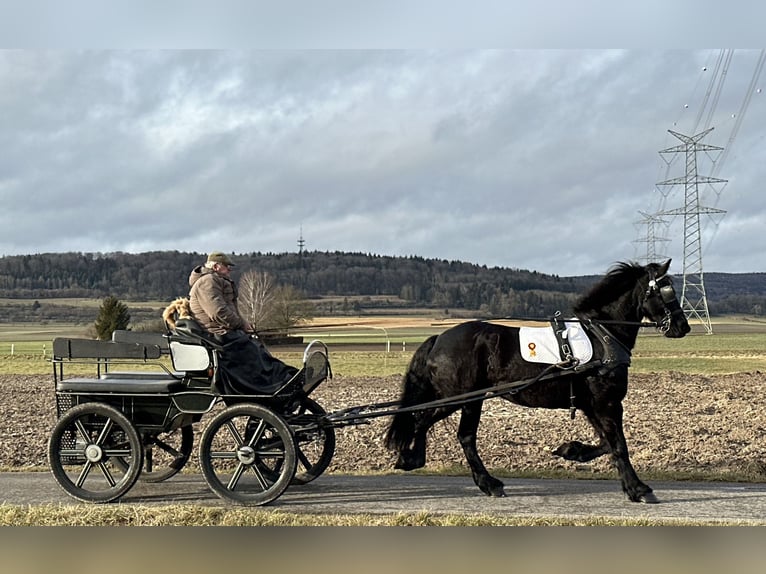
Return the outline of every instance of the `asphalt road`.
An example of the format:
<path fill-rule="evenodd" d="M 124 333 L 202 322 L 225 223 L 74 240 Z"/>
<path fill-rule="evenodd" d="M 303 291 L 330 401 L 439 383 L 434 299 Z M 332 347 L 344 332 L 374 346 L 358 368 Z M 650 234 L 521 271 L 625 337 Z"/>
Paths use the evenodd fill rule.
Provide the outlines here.
<path fill-rule="evenodd" d="M 654 482 L 650 483 L 661 503 L 651 505 L 627 502 L 615 480 L 505 479 L 507 497 L 499 499 L 487 497 L 480 493 L 469 477 L 453 477 L 398 474 L 381 476 L 346 476 L 326 474 L 307 485 L 291 487 L 268 507 L 294 513 L 388 514 L 425 512 L 433 514 L 489 514 L 511 516 L 563 517 L 599 517 L 713 521 L 724 524 L 737 523 L 766 524 L 766 484 L 671 482 Z M 185 502 L 213 506 L 228 506 L 227 502 L 218 498 L 210 491 L 201 475 L 183 474 L 158 484 L 137 483 L 120 501 L 124 504 L 159 505 Z M 84 504 L 69 497 L 47 472 L 33 473 L 0 473 L 0 502 L 17 505 L 64 504 Z"/>

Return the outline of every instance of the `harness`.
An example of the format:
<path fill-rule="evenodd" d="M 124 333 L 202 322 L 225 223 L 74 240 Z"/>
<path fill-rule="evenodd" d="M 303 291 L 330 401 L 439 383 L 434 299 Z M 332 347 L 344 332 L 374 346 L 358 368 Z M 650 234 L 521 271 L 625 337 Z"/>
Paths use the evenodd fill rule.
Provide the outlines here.
<path fill-rule="evenodd" d="M 585 329 L 592 334 L 601 344 L 604 352 L 602 358 L 582 364 L 575 358 L 566 337 L 566 326 L 558 311 L 550 321 L 551 326 L 556 337 L 562 361 L 554 366 L 561 370 L 579 372 L 597 369 L 597 374 L 603 376 L 621 366 L 630 366 L 632 351 L 610 332 L 605 324 L 614 324 L 637 325 L 634 321 L 579 320 Z M 669 306 L 677 302 L 675 291 L 667 275 L 656 277 L 651 276 L 646 290 L 644 303 L 654 307 L 661 306 L 664 310 L 664 317 L 659 323 L 655 322 L 650 323 L 638 322 L 639 326 L 654 326 L 663 334 L 669 330 L 673 316 L 684 312 L 680 307 L 670 310 Z M 574 419 L 575 415 L 573 382 L 570 378 L 570 418 Z"/>
<path fill-rule="evenodd" d="M 631 361 L 631 351 L 612 334 L 602 323 L 591 320 L 579 320 L 585 329 L 592 334 L 601 344 L 603 348 L 603 355 L 601 359 L 595 359 L 583 364 L 573 354 L 567 339 L 567 329 L 564 322 L 561 318 L 561 313 L 557 312 L 549 321 L 556 337 L 562 361 L 553 366 L 563 371 L 582 372 L 593 370 L 597 370 L 599 375 L 604 375 L 621 366 L 629 366 Z M 575 397 L 573 380 L 570 378 L 570 418 L 574 420 L 576 411 L 574 404 Z"/>
<path fill-rule="evenodd" d="M 397 401 L 393 401 L 348 408 L 328 413 L 324 423 L 337 426 L 343 424 L 359 424 L 358 421 L 405 412 L 415 412 L 430 408 L 462 405 L 468 402 L 515 394 L 539 382 L 557 379 L 563 376 L 570 376 L 570 418 L 574 419 L 576 411 L 574 404 L 575 397 L 571 375 L 595 370 L 601 377 L 622 366 L 631 365 L 631 350 L 620 341 L 609 329 L 606 325 L 630 325 L 642 327 L 655 327 L 664 334 L 671 327 L 671 317 L 681 311 L 677 309 L 669 310 L 666 306 L 676 302 L 674 290 L 669 280 L 664 275 L 656 278 L 651 277 L 646 293 L 645 303 L 661 300 L 665 308 L 665 317 L 659 322 L 583 319 L 575 318 L 566 320 L 572 322 L 577 321 L 601 343 L 603 350 L 602 358 L 582 363 L 575 357 L 567 340 L 566 325 L 558 311 L 550 322 L 559 347 L 561 361 L 548 366 L 531 379 L 507 382 L 488 389 L 484 388 L 419 404 L 404 407 Z M 539 318 L 531 317 L 527 320 L 539 320 Z M 521 319 L 507 317 L 506 319 Z"/>
<path fill-rule="evenodd" d="M 603 325 L 589 320 L 572 319 L 568 321 L 580 321 L 584 327 L 595 335 L 604 347 L 604 358 L 581 363 L 575 357 L 548 366 L 533 378 L 505 383 L 489 389 L 485 388 L 430 401 L 426 403 L 403 407 L 398 400 L 346 408 L 327 414 L 325 421 L 329 424 L 337 426 L 343 424 L 359 424 L 359 421 L 405 412 L 417 412 L 425 409 L 461 405 L 470 402 L 515 394 L 541 381 L 554 380 L 561 377 L 598 369 L 600 374 L 605 374 L 621 365 L 630 365 L 631 352 Z M 573 382 L 570 377 L 570 418 L 574 419 L 576 411 L 574 404 Z M 561 330 L 562 323 L 556 323 L 553 331 Z M 560 320 L 558 312 L 556 318 Z"/>

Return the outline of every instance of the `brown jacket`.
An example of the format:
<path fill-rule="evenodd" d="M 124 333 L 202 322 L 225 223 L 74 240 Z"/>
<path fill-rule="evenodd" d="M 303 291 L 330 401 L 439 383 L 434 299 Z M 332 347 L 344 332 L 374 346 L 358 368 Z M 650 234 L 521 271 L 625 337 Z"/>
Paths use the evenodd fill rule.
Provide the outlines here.
<path fill-rule="evenodd" d="M 212 333 L 222 335 L 230 331 L 246 329 L 247 322 L 240 315 L 237 306 L 237 288 L 233 281 L 204 266 L 198 266 L 193 269 L 189 277 L 190 293 L 189 297 L 191 310 L 196 320 L 206 329 Z"/>

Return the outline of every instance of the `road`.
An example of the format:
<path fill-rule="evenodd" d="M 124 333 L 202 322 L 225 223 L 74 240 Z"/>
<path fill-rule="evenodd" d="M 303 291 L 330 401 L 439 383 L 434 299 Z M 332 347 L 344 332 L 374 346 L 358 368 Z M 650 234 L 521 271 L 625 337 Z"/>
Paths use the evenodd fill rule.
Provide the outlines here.
<path fill-rule="evenodd" d="M 500 499 L 486 497 L 480 493 L 469 477 L 453 477 L 414 475 L 348 476 L 327 474 L 307 485 L 291 487 L 268 507 L 294 513 L 388 514 L 425 512 L 433 514 L 487 514 L 512 516 L 559 517 L 599 517 L 713 521 L 726 524 L 737 523 L 766 524 L 766 484 L 674 482 L 651 482 L 661 503 L 651 505 L 631 503 L 624 499 L 616 480 L 505 479 L 507 497 Z M 138 483 L 121 499 L 122 503 L 148 505 L 173 504 L 186 502 L 211 506 L 227 506 L 226 502 L 216 497 L 208 488 L 201 475 L 181 474 L 161 484 Z M 67 496 L 48 472 L 31 473 L 0 473 L 0 502 L 17 505 L 64 504 L 83 504 Z"/>

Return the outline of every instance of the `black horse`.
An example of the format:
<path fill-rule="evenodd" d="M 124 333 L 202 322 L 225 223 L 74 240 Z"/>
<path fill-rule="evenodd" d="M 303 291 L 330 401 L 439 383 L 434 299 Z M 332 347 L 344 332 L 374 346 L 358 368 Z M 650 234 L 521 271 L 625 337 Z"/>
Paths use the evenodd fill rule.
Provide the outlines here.
<path fill-rule="evenodd" d="M 489 394 L 499 387 L 498 395 L 526 407 L 565 408 L 582 410 L 600 439 L 596 446 L 574 441 L 560 445 L 553 453 L 569 460 L 587 462 L 610 452 L 620 477 L 623 491 L 631 502 L 658 502 L 650 487 L 640 480 L 632 467 L 623 430 L 623 400 L 627 392 L 630 356 L 643 320 L 648 318 L 666 337 L 681 338 L 689 332 L 690 328 L 667 273 L 670 262 L 661 264 L 618 263 L 574 305 L 574 313 L 592 342 L 592 360 L 579 364 L 574 360 L 563 360 L 552 367 L 526 361 L 520 350 L 520 329 L 481 321 L 462 323 L 426 340 L 415 352 L 405 376 L 400 408 L 392 418 L 386 437 L 386 446 L 399 453 L 395 468 L 410 470 L 425 466 L 427 431 L 438 421 L 462 409 L 457 435 L 476 483 L 482 492 L 491 496 L 504 496 L 503 483 L 489 474 L 477 452 L 476 440 L 485 388 Z M 448 402 L 448 398 L 478 390 L 478 399 Z M 415 405 L 426 404 L 438 401 L 423 410 Z"/>

